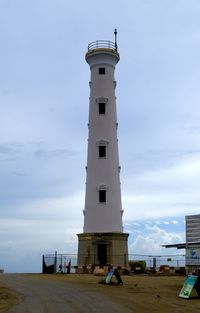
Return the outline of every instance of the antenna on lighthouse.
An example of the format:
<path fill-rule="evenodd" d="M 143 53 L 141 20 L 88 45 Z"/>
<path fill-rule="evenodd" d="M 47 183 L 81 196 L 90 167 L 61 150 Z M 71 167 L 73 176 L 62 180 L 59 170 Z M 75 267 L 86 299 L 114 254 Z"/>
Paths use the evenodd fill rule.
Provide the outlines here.
<path fill-rule="evenodd" d="M 115 49 L 117 52 L 117 29 L 114 29 L 115 41 Z"/>

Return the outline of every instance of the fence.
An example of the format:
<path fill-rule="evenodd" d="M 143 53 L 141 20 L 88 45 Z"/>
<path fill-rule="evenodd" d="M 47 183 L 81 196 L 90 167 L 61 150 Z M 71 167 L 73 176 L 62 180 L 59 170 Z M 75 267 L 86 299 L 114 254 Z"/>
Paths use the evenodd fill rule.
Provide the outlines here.
<path fill-rule="evenodd" d="M 117 52 L 117 44 L 111 41 L 103 40 L 96 40 L 98 41 L 91 42 L 88 46 L 88 51 L 95 49 L 103 48 L 107 48 L 116 50 Z"/>
<path fill-rule="evenodd" d="M 74 271 L 73 270 L 77 265 L 77 254 L 57 254 L 57 252 L 54 253 L 56 254 L 51 254 L 43 255 L 42 266 L 42 272 L 48 274 L 60 272 L 66 273 L 70 270 Z"/>
<path fill-rule="evenodd" d="M 165 265 L 171 266 L 174 267 L 184 267 L 185 265 L 185 256 L 184 254 L 174 255 L 147 255 L 133 254 L 129 254 L 129 261 L 131 260 L 135 261 L 138 260 L 142 260 L 146 262 L 146 266 L 152 268 L 150 267 L 160 268 L 160 266 Z"/>
<path fill-rule="evenodd" d="M 58 254 L 56 251 L 55 254 L 51 254 L 43 255 L 42 272 L 47 274 L 54 273 L 63 272 L 61 273 L 75 272 L 78 267 L 77 265 L 78 255 L 76 254 Z M 136 261 L 141 260 L 146 262 L 147 268 L 153 268 L 159 270 L 160 267 L 164 265 L 166 266 L 179 268 L 181 267 L 185 267 L 185 255 L 150 255 L 132 254 L 128 254 L 128 261 Z M 101 265 L 99 264 L 85 264 L 85 266 L 90 265 L 90 266 L 95 265 Z M 91 259 L 96 259 L 96 255 L 92 256 L 91 255 Z M 114 266 L 121 266 L 119 264 Z"/>

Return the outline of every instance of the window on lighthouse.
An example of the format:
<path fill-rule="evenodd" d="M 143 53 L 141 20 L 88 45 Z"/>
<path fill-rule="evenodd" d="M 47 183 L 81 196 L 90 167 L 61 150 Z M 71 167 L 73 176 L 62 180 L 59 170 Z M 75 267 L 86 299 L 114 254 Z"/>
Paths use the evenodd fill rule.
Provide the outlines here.
<path fill-rule="evenodd" d="M 105 158 L 106 156 L 106 146 L 99 146 L 99 158 Z"/>
<path fill-rule="evenodd" d="M 99 70 L 99 74 L 101 75 L 105 75 L 105 68 L 104 67 L 100 67 Z"/>
<path fill-rule="evenodd" d="M 106 190 L 99 190 L 99 202 L 102 203 L 106 203 Z"/>
<path fill-rule="evenodd" d="M 106 108 L 105 103 L 101 103 L 103 102 L 99 103 L 99 114 L 101 115 L 105 115 L 105 112 Z"/>

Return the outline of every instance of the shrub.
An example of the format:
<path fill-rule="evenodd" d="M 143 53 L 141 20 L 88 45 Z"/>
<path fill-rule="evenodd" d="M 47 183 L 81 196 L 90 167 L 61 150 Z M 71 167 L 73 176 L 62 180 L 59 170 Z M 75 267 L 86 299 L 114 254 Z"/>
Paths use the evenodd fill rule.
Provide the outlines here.
<path fill-rule="evenodd" d="M 128 262 L 131 269 L 131 271 L 135 271 L 136 268 L 140 267 L 142 272 L 144 272 L 146 268 L 146 262 L 144 260 L 140 260 L 136 261 L 131 260 Z"/>

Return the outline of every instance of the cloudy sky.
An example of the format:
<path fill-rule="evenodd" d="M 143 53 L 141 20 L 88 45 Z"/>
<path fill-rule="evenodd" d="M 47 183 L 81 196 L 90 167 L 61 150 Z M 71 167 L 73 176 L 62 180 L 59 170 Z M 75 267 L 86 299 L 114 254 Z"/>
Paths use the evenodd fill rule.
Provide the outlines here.
<path fill-rule="evenodd" d="M 77 253 L 77 233 L 82 232 L 85 185 L 86 176 L 85 171 L 87 147 L 87 131 L 89 96 L 89 68 L 84 58 L 88 43 L 98 39 L 113 40 L 113 29 L 118 28 L 118 42 L 121 59 L 116 68 L 119 148 L 120 153 L 124 231 L 129 232 L 129 252 L 137 254 L 158 254 L 177 253 L 177 250 L 167 250 L 159 246 L 166 243 L 183 242 L 185 238 L 185 215 L 200 213 L 200 65 L 200 0 L 120 0 L 116 1 L 68 0 L 0 0 L 0 206 L 0 267 L 9 272 L 27 272 L 41 271 L 41 256 L 45 253 Z"/>

